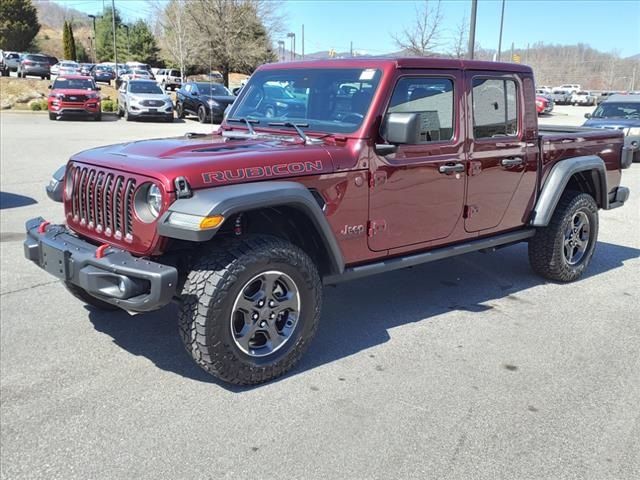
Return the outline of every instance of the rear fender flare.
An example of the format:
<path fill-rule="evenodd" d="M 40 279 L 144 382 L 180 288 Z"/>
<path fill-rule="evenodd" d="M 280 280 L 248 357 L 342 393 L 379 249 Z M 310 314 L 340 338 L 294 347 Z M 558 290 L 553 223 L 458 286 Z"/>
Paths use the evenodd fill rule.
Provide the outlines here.
<path fill-rule="evenodd" d="M 191 198 L 177 199 L 160 218 L 157 227 L 160 236 L 198 242 L 206 242 L 214 237 L 219 228 L 197 231 L 181 228 L 168 222 L 170 215 L 174 212 L 204 217 L 218 215 L 228 219 L 236 214 L 267 207 L 287 206 L 299 210 L 312 222 L 327 252 L 331 263 L 330 272 L 338 274 L 344 272 L 344 260 L 337 241 L 320 206 L 309 190 L 298 182 L 274 181 L 232 185 L 196 190 Z"/>
<path fill-rule="evenodd" d="M 606 168 L 603 160 L 598 156 L 592 155 L 569 158 L 559 161 L 551 170 L 539 196 L 531 218 L 530 225 L 538 227 L 543 227 L 548 225 L 559 201 L 573 175 L 580 172 L 592 172 L 596 186 L 597 192 L 595 200 L 599 207 L 604 209 L 608 209 L 608 192 L 606 176 Z"/>

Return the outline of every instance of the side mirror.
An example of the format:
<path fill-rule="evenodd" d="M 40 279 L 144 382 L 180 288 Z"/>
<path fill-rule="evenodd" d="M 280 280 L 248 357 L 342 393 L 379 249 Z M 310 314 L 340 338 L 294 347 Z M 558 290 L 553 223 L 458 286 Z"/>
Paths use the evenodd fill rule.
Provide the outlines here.
<path fill-rule="evenodd" d="M 401 144 L 414 144 L 419 143 L 421 128 L 421 117 L 419 113 L 390 113 L 384 118 L 382 126 L 382 136 L 388 143 L 396 145 Z"/>
<path fill-rule="evenodd" d="M 587 120 L 588 119 L 592 118 L 592 114 L 590 113 L 585 113 L 584 116 Z"/>
<path fill-rule="evenodd" d="M 50 86 L 49 84 L 48 89 L 52 89 L 53 88 L 51 84 Z"/>

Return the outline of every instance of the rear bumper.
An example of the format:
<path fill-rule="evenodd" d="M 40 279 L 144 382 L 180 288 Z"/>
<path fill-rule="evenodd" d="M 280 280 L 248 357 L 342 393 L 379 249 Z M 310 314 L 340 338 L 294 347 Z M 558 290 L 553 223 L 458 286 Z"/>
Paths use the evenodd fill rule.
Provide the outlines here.
<path fill-rule="evenodd" d="M 51 225 L 42 227 L 44 219 L 37 217 L 26 222 L 26 238 L 24 242 L 25 257 L 50 274 L 62 280 L 75 284 L 94 297 L 129 311 L 144 312 L 158 309 L 169 303 L 175 295 L 178 278 L 178 271 L 173 267 L 135 257 L 125 251 L 112 247 L 107 248 L 101 258 L 97 258 L 96 254 L 98 247 L 75 236 L 63 225 Z"/>

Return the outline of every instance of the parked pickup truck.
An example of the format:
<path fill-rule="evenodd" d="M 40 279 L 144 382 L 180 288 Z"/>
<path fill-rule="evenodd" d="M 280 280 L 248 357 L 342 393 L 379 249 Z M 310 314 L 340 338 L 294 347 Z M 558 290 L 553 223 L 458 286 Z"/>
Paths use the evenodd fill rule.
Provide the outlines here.
<path fill-rule="evenodd" d="M 621 131 L 577 128 L 538 129 L 533 74 L 528 66 L 487 62 L 415 58 L 407 59 L 353 59 L 264 65 L 253 74 L 218 131 L 211 134 L 125 143 L 79 152 L 57 171 L 47 189 L 49 196 L 64 203 L 66 225 L 54 225 L 39 217 L 26 221 L 25 257 L 64 283 L 72 295 L 94 308 L 147 312 L 177 300 L 179 331 L 187 351 L 201 368 L 225 381 L 238 384 L 255 384 L 278 377 L 295 365 L 315 334 L 321 314 L 322 286 L 480 250 L 485 251 L 527 241 L 532 270 L 556 282 L 576 281 L 586 270 L 596 249 L 599 211 L 623 206 L 630 192 L 620 184 L 622 172 L 632 160 Z M 283 114 L 264 109 L 283 88 L 297 98 L 299 108 L 282 109 Z"/>

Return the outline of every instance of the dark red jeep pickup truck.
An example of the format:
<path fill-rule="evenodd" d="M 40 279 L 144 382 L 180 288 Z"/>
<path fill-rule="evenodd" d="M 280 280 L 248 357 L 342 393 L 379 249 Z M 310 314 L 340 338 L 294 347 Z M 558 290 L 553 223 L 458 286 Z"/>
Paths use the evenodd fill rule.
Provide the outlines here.
<path fill-rule="evenodd" d="M 230 383 L 253 384 L 273 379 L 294 366 L 311 340 L 321 317 L 322 286 L 469 252 L 528 242 L 532 270 L 554 281 L 575 281 L 587 267 L 594 252 L 598 230 L 598 210 L 622 207 L 630 192 L 620 184 L 622 170 L 630 165 L 633 152 L 623 148 L 623 133 L 599 129 L 538 129 L 532 69 L 515 64 L 415 58 L 341 60 L 264 65 L 251 77 L 218 132 L 100 147 L 76 154 L 55 175 L 48 189 L 49 196 L 64 203 L 66 225 L 51 225 L 40 217 L 27 221 L 26 257 L 62 280 L 72 294 L 95 308 L 143 312 L 161 308 L 174 299 L 179 303 L 179 330 L 189 355 L 206 371 Z"/>

